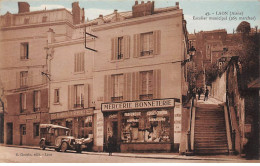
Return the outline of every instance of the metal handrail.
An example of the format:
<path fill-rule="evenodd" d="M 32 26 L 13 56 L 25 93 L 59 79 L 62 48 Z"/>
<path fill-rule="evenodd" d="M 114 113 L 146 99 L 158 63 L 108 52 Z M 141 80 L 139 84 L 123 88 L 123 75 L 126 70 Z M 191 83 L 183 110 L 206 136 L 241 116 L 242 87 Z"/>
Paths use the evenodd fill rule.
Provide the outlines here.
<path fill-rule="evenodd" d="M 231 115 L 232 117 L 230 110 L 230 104 L 228 94 L 226 98 L 226 103 L 229 120 L 230 132 L 231 137 L 232 149 L 233 153 L 235 150 L 235 143 L 236 137 L 235 139 L 236 135 L 236 131 L 234 127 L 232 122 L 232 118 Z"/>
<path fill-rule="evenodd" d="M 192 124 L 193 114 L 192 112 L 194 104 L 194 99 L 193 96 L 191 100 L 190 113 L 190 118 L 188 122 L 189 122 L 188 127 L 189 127 L 187 132 L 186 147 L 186 152 L 192 152 L 193 148 L 192 150 L 191 141 L 192 143 L 191 138 L 191 134 Z"/>

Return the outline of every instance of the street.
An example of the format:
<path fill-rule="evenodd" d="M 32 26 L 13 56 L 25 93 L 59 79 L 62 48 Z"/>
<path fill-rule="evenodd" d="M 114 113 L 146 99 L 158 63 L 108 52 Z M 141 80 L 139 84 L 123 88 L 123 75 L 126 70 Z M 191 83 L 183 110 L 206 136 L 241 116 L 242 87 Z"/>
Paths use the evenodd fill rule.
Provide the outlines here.
<path fill-rule="evenodd" d="M 42 150 L 38 149 L 30 149 L 24 148 L 10 147 L 0 146 L 0 162 L 3 163 L 199 163 L 203 162 L 212 163 L 217 162 L 213 160 L 206 160 L 208 161 L 200 160 L 175 159 L 163 159 L 159 158 L 157 159 L 153 158 L 129 157 L 125 157 L 121 155 L 120 156 L 116 154 L 114 156 L 110 156 L 106 153 L 101 153 L 97 154 L 84 152 L 81 154 L 76 153 L 72 151 L 68 151 L 64 153 L 60 152 L 56 152 L 55 150 L 51 149 Z M 222 160 L 224 161 L 216 161 L 219 162 L 235 162 L 233 161 Z"/>

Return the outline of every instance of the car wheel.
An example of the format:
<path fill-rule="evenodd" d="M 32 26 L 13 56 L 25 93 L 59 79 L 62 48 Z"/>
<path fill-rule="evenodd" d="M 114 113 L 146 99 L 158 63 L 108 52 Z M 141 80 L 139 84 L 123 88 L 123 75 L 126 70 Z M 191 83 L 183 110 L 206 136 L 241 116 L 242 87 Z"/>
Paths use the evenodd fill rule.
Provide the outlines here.
<path fill-rule="evenodd" d="M 60 148 L 55 148 L 55 151 L 60 152 Z"/>
<path fill-rule="evenodd" d="M 66 142 L 62 142 L 61 147 L 60 148 L 61 152 L 65 152 L 67 150 L 68 144 Z"/>
<path fill-rule="evenodd" d="M 40 149 L 45 150 L 46 146 L 45 148 L 45 141 L 42 140 L 40 143 Z"/>
<path fill-rule="evenodd" d="M 82 150 L 81 146 L 80 146 L 76 149 L 77 153 L 81 153 L 82 151 Z"/>

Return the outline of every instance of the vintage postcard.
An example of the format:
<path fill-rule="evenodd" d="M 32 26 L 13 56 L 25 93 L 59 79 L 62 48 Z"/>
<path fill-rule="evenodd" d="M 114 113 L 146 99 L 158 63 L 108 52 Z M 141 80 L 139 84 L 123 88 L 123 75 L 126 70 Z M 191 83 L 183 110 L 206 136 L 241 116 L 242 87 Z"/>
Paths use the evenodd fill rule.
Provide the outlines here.
<path fill-rule="evenodd" d="M 62 1 L 52 0 L 0 0 L 0 163 L 202 163 L 259 163 L 260 152 L 259 111 L 260 81 L 259 76 L 260 2 L 256 0 L 184 0 L 180 1 L 170 0 L 66 0 Z"/>

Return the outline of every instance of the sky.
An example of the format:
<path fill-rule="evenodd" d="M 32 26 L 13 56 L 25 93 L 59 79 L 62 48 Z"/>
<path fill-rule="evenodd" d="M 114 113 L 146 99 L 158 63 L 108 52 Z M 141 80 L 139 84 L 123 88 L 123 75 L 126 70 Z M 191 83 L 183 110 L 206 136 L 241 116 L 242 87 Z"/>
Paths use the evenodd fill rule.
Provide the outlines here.
<path fill-rule="evenodd" d="M 245 21 L 249 22 L 252 27 L 258 26 L 260 28 L 260 0 L 230 0 L 226 1 L 222 0 L 178 0 L 180 1 L 172 0 L 155 0 L 155 8 L 175 6 L 176 1 L 180 3 L 180 7 L 183 11 L 189 33 L 219 29 L 226 29 L 228 33 L 232 33 L 234 29 L 238 26 L 240 22 Z M 65 8 L 71 11 L 71 3 L 77 1 L 79 2 L 80 7 L 85 9 L 85 17 L 89 19 L 89 20 L 97 18 L 101 14 L 105 15 L 110 14 L 116 9 L 120 12 L 125 11 L 131 11 L 135 0 L 20 0 L 30 3 L 30 11 L 34 11 L 47 9 Z M 0 0 L 0 15 L 4 15 L 8 11 L 11 13 L 18 13 L 18 5 L 17 3 L 19 0 Z M 143 0 L 146 2 L 148 0 Z"/>

